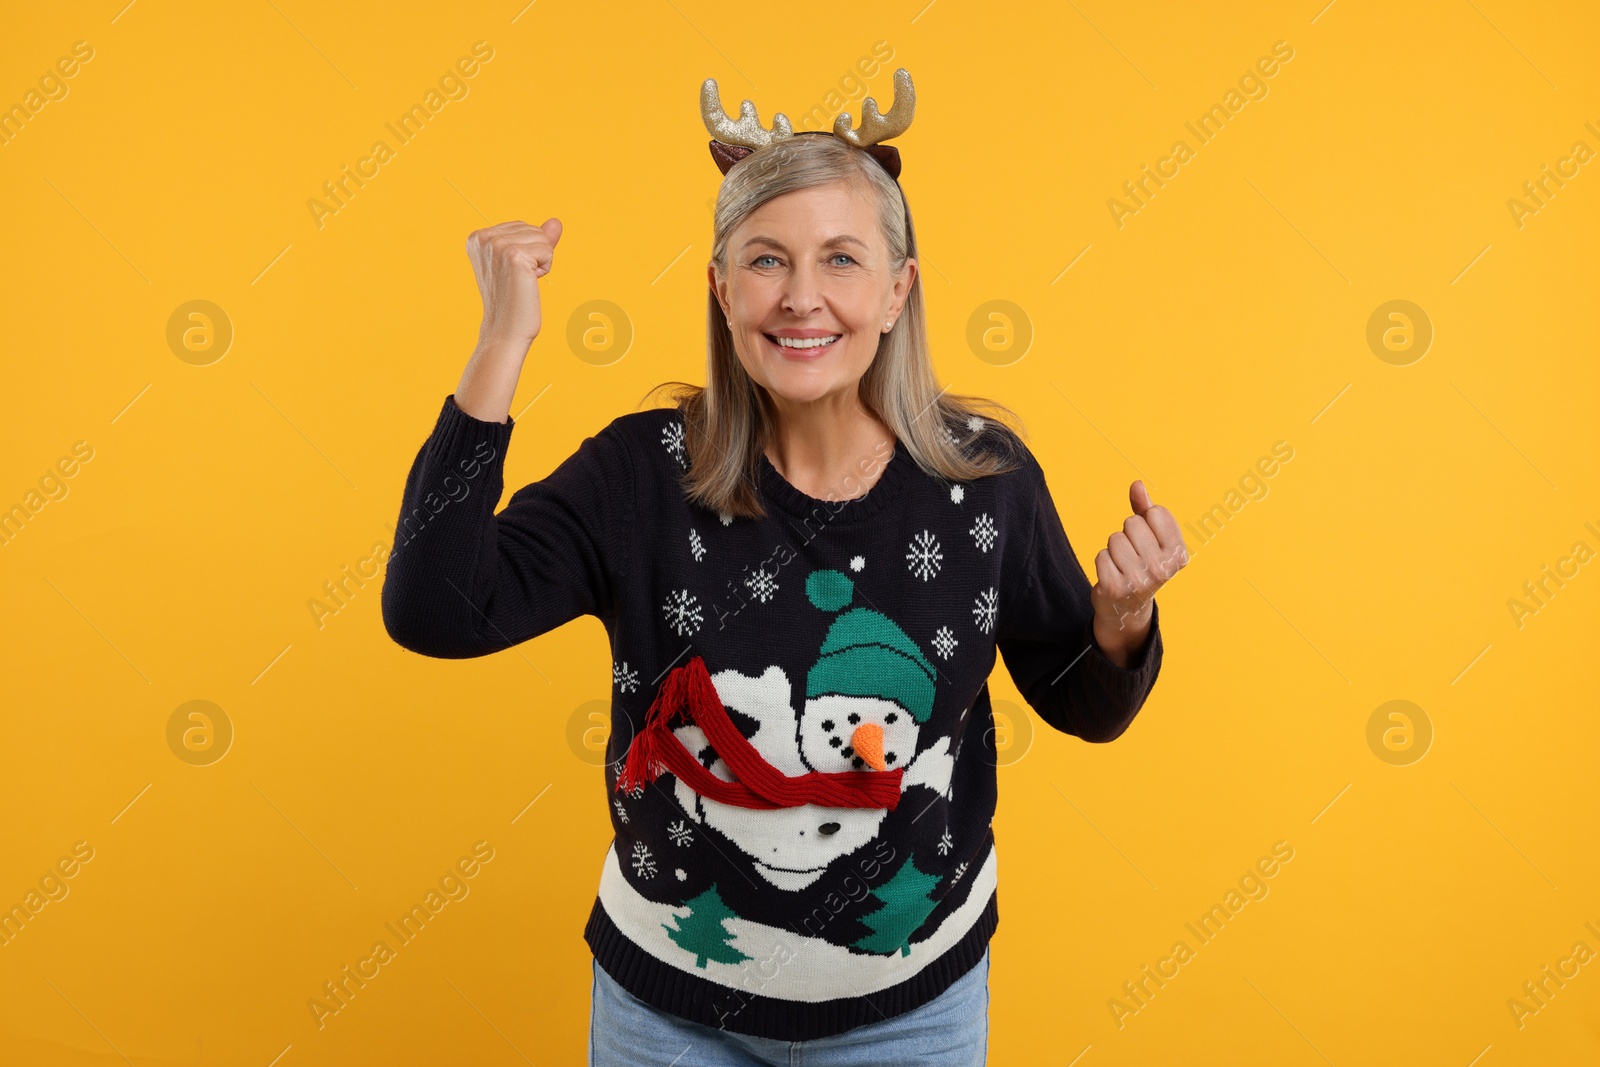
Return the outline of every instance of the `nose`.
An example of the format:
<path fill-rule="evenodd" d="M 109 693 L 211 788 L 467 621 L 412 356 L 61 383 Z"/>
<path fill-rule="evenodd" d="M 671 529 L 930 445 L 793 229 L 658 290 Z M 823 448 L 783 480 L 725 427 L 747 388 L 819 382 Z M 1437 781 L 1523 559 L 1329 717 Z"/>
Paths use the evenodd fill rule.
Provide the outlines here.
<path fill-rule="evenodd" d="M 784 285 L 783 306 L 785 310 L 796 316 L 807 316 L 822 306 L 822 302 L 818 281 L 818 273 L 814 265 L 802 263 L 793 267 Z"/>
<path fill-rule="evenodd" d="M 862 757 L 865 762 L 875 770 L 883 770 L 887 767 L 884 758 L 883 733 L 882 727 L 875 723 L 862 723 L 853 731 L 851 745 L 854 752 Z"/>
<path fill-rule="evenodd" d="M 818 832 L 824 836 L 830 836 L 838 832 L 840 825 L 838 822 L 830 822 L 822 824 L 818 828 Z"/>

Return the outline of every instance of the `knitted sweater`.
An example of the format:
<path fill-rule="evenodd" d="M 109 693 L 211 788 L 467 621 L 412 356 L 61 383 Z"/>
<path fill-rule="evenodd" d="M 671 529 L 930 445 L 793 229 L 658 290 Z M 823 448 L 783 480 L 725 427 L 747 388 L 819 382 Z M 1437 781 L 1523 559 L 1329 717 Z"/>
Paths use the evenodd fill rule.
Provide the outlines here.
<path fill-rule="evenodd" d="M 933 999 L 979 961 L 997 924 L 996 749 L 987 680 L 999 654 L 1027 703 L 1049 726 L 1091 742 L 1110 742 L 1125 731 L 1153 687 L 1163 655 L 1159 619 L 1129 668 L 1117 667 L 1093 641 L 1089 582 L 1069 543 L 1038 463 L 1014 433 L 982 419 L 946 428 L 965 447 L 1006 447 L 1022 467 L 958 485 L 925 474 L 902 445 L 885 446 L 870 471 L 883 470 L 865 496 L 838 502 L 813 499 L 786 481 L 763 455 L 759 490 L 768 515 L 760 521 L 717 514 L 688 502 L 678 481 L 688 462 L 682 418 L 674 407 L 624 413 L 586 440 L 547 477 L 517 490 L 497 514 L 512 423 L 481 422 L 458 409 L 450 395 L 410 469 L 382 592 L 384 624 L 399 645 L 425 655 L 460 659 L 499 651 L 587 614 L 604 622 L 613 655 L 611 730 L 603 783 L 614 832 L 584 935 L 600 966 L 634 995 L 657 1008 L 712 1027 L 788 1041 L 819 1038 L 909 1011 Z"/>

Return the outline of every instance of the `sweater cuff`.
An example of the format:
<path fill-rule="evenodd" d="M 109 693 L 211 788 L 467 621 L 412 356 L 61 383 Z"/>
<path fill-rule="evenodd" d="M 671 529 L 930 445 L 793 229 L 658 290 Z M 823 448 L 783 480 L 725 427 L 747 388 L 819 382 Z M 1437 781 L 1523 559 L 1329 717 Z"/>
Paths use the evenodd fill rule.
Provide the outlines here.
<path fill-rule="evenodd" d="M 1092 616 L 1087 629 L 1090 648 L 1089 655 L 1098 661 L 1097 665 L 1102 672 L 1108 672 L 1130 682 L 1149 667 L 1152 654 L 1158 645 L 1159 637 L 1159 604 L 1152 599 L 1152 612 L 1149 630 L 1143 645 L 1126 668 L 1109 659 L 1094 637 Z"/>
<path fill-rule="evenodd" d="M 514 426 L 514 420 L 510 418 L 504 423 L 481 420 L 466 413 L 457 406 L 453 393 L 446 397 L 437 418 L 431 439 L 438 456 L 449 463 L 459 458 L 473 457 L 481 444 L 486 442 L 493 446 L 495 457 L 503 456 Z"/>

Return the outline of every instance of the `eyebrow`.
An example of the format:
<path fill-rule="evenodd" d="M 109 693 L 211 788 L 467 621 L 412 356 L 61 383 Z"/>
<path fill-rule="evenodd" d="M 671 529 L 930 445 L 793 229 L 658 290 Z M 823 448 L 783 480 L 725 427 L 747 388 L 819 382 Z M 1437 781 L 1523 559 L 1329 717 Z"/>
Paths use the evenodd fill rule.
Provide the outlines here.
<path fill-rule="evenodd" d="M 853 244 L 863 249 L 869 248 L 864 242 L 850 235 L 839 235 L 828 238 L 821 246 L 826 248 L 849 244 Z M 785 245 L 773 238 L 764 236 L 758 236 L 748 239 L 741 247 L 741 251 L 748 249 L 753 245 L 762 244 L 786 251 Z"/>

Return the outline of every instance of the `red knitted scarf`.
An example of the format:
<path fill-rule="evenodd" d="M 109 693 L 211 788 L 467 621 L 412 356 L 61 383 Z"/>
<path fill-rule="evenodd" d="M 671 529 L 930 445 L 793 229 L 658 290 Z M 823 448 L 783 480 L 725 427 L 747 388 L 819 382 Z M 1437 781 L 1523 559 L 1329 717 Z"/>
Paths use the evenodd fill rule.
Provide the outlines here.
<path fill-rule="evenodd" d="M 744 808 L 770 809 L 811 804 L 833 807 L 896 809 L 901 793 L 902 768 L 883 771 L 810 772 L 790 777 L 765 759 L 732 722 L 717 693 L 701 657 L 696 656 L 666 677 L 646 715 L 645 724 L 633 741 L 615 788 L 628 791 L 655 779 L 661 773 L 670 772 L 703 797 Z M 737 777 L 730 783 L 713 774 L 671 733 L 674 720 L 698 725 L 714 749 Z"/>

